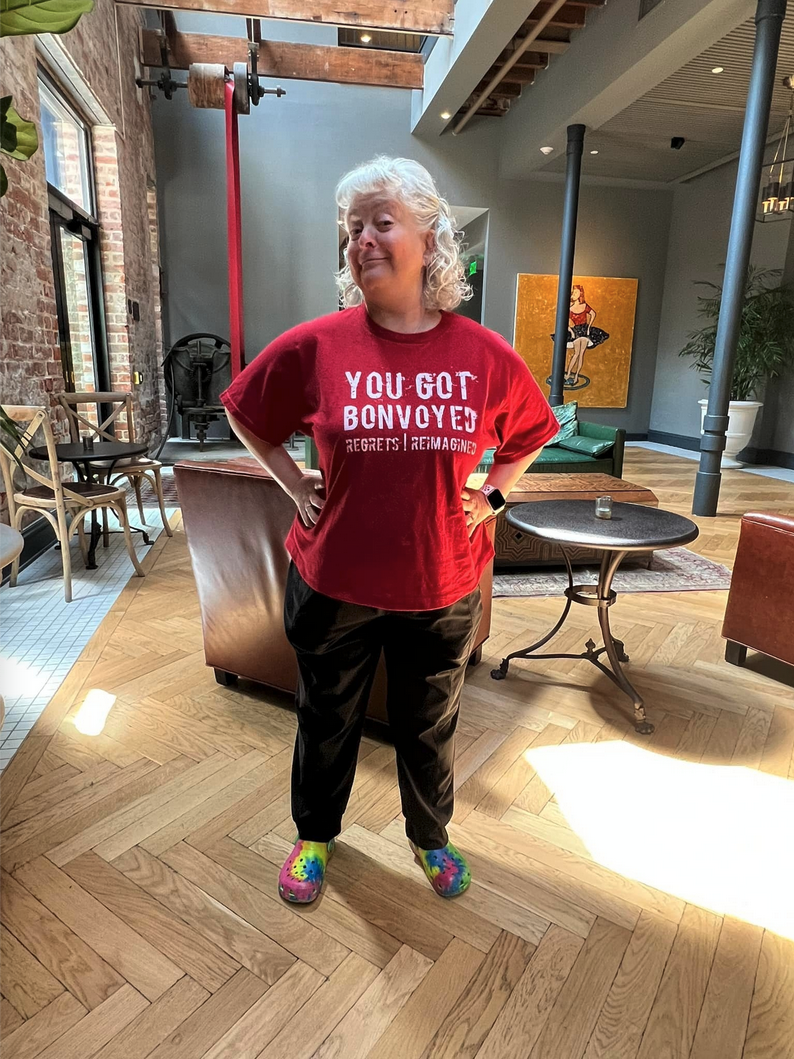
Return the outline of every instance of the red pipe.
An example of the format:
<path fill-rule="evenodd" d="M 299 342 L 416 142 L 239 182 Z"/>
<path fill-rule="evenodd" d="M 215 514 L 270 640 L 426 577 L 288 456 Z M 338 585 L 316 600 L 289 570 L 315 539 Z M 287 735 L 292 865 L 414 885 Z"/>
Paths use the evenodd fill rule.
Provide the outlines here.
<path fill-rule="evenodd" d="M 234 81 L 231 77 L 225 83 L 227 210 L 228 279 L 231 359 L 231 379 L 235 378 L 245 365 L 244 340 L 243 291 L 239 151 L 237 117 L 234 105 Z"/>

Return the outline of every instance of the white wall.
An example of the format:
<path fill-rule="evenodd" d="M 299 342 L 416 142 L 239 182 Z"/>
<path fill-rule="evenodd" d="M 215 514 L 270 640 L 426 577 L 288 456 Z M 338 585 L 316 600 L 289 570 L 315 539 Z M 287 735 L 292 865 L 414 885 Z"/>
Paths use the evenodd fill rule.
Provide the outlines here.
<path fill-rule="evenodd" d="M 689 333 L 705 323 L 698 315 L 698 295 L 709 291 L 694 284 L 701 279 L 721 284 L 723 277 L 721 266 L 725 262 L 737 169 L 734 162 L 677 188 L 674 195 L 666 269 L 650 421 L 650 430 L 697 438 L 700 432 L 700 411 L 697 401 L 708 394 L 701 376 L 690 367 L 691 359 L 677 356 L 686 343 Z M 752 260 L 757 266 L 783 269 L 792 222 L 754 224 Z M 779 410 L 771 404 L 758 424 L 752 445 L 758 445 L 765 432 L 774 436 Z"/>

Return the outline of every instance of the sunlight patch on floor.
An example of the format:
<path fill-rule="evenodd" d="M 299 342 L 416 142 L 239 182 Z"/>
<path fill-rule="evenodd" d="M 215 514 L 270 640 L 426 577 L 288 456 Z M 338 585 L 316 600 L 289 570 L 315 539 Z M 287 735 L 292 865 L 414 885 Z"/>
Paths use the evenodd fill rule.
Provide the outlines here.
<path fill-rule="evenodd" d="M 74 718 L 74 726 L 83 734 L 91 736 L 102 734 L 109 712 L 116 700 L 116 696 L 99 689 L 91 689 L 83 702 Z"/>
<path fill-rule="evenodd" d="M 583 840 L 595 861 L 612 870 L 720 914 L 732 915 L 794 940 L 794 782 L 741 767 L 702 764 L 678 760 L 624 742 L 551 746 L 527 751 L 525 756 L 554 795 L 570 827 Z"/>
<path fill-rule="evenodd" d="M 2 657 L 0 661 L 0 686 L 3 696 L 9 699 L 13 699 L 28 693 L 34 683 L 41 675 L 41 671 L 39 667 L 28 662 L 12 657 Z"/>

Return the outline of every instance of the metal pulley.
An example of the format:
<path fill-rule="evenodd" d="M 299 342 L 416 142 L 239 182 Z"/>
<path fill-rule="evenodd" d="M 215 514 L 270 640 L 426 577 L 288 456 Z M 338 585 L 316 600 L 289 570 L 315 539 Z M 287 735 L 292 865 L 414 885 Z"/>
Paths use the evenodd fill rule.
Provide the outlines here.
<path fill-rule="evenodd" d="M 191 104 L 199 108 L 224 109 L 225 91 L 225 82 L 231 78 L 234 83 L 234 105 L 236 114 L 250 114 L 250 104 L 258 105 L 259 100 L 264 94 L 286 95 L 285 91 L 279 87 L 271 90 L 265 89 L 259 85 L 258 75 L 246 63 L 236 62 L 231 73 L 221 64 L 191 64 L 188 77 L 188 93 Z"/>
<path fill-rule="evenodd" d="M 249 114 L 251 99 L 249 81 L 249 71 L 246 63 L 238 62 L 233 65 L 234 91 L 234 101 L 235 109 L 238 114 Z"/>
<path fill-rule="evenodd" d="M 175 32 L 175 25 L 172 21 L 157 31 L 160 52 L 161 76 L 156 79 L 136 77 L 136 84 L 140 87 L 150 87 L 159 89 L 169 101 L 177 89 L 187 87 L 190 104 L 199 108 L 210 109 L 225 109 L 225 82 L 231 79 L 234 84 L 234 109 L 236 114 L 249 114 L 251 102 L 256 106 L 264 95 L 271 94 L 280 97 L 287 93 L 279 85 L 274 89 L 266 89 L 260 85 L 257 67 L 261 34 L 258 20 L 249 20 L 249 35 L 255 38 L 248 40 L 248 62 L 235 62 L 231 73 L 224 64 L 195 63 L 190 65 L 186 82 L 175 81 L 171 76 L 169 61 L 169 32 Z"/>

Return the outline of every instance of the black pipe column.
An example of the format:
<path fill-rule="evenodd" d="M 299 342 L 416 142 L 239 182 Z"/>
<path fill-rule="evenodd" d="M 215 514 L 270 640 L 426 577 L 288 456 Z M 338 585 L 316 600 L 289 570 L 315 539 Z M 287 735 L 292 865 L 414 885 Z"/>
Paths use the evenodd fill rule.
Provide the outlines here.
<path fill-rule="evenodd" d="M 699 470 L 696 479 L 692 511 L 695 515 L 716 516 L 719 497 L 721 454 L 725 449 L 732 378 L 752 243 L 753 231 L 782 24 L 786 11 L 786 0 L 758 0 L 755 19 L 756 34 L 726 261 L 724 283 L 717 329 L 707 412 L 704 423 Z"/>
<path fill-rule="evenodd" d="M 567 352 L 567 338 L 569 326 L 571 285 L 572 285 L 581 167 L 585 126 L 580 123 L 567 127 L 566 177 L 561 246 L 558 294 L 549 403 L 553 406 L 562 405 L 564 401 L 564 376 Z"/>

